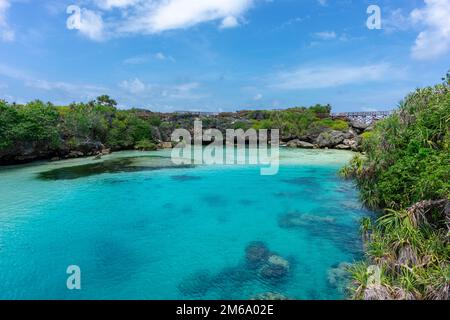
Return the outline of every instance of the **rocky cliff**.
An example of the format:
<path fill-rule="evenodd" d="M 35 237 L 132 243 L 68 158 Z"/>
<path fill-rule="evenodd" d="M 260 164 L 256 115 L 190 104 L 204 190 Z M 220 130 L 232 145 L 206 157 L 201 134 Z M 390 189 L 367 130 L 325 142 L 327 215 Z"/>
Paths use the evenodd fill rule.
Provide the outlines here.
<path fill-rule="evenodd" d="M 217 129 L 221 131 L 225 138 L 227 129 L 276 129 L 280 130 L 281 145 L 292 148 L 323 148 L 359 151 L 361 142 L 361 134 L 372 129 L 368 125 L 343 119 L 333 121 L 329 114 L 321 114 L 306 108 L 303 109 L 291 109 L 284 111 L 245 111 L 230 113 L 209 114 L 199 113 L 156 113 L 144 110 L 131 111 L 140 119 L 149 123 L 147 129 L 149 139 L 138 145 L 132 141 L 126 141 L 118 146 L 109 144 L 108 139 L 95 138 L 95 135 L 85 136 L 73 143 L 73 136 L 67 135 L 63 129 L 57 129 L 56 140 L 52 142 L 48 139 L 31 139 L 34 137 L 18 140 L 5 148 L 0 148 L 0 165 L 23 163 L 45 159 L 56 160 L 89 156 L 95 156 L 99 157 L 112 151 L 139 149 L 140 150 L 152 150 L 156 148 L 172 148 L 171 135 L 174 130 L 180 128 L 186 129 L 193 133 L 195 120 L 202 120 L 203 129 Z M 57 121 L 56 127 L 63 127 L 65 119 Z M 158 123 L 150 125 L 150 119 L 159 119 Z M 106 122 L 114 124 L 114 120 L 106 118 Z"/>

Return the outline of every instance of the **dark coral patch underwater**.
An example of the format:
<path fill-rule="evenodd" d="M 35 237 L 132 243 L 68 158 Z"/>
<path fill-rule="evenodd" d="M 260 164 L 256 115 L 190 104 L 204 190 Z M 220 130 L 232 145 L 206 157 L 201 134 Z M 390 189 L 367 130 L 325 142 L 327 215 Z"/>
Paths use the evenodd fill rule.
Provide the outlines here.
<path fill-rule="evenodd" d="M 144 157 L 135 157 L 131 158 L 128 158 L 109 160 L 81 165 L 59 168 L 39 173 L 38 178 L 42 180 L 72 180 L 101 174 L 112 173 L 136 172 L 145 171 L 153 171 L 165 169 L 172 169 L 193 168 L 193 165 L 174 165 L 170 163 L 167 165 L 150 165 L 146 166 L 138 165 L 134 165 L 134 162 L 143 158 Z"/>

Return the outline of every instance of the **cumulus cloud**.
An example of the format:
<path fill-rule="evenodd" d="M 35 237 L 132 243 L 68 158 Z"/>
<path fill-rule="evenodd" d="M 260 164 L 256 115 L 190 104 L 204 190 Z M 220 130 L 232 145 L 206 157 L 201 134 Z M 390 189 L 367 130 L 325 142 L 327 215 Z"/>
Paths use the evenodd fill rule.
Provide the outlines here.
<path fill-rule="evenodd" d="M 15 34 L 14 32 L 9 25 L 7 19 L 7 13 L 10 7 L 10 1 L 8 0 L 0 0 L 0 40 L 7 41 L 13 41 L 15 38 Z"/>
<path fill-rule="evenodd" d="M 275 81 L 272 87 L 280 89 L 289 90 L 319 89 L 335 87 L 357 83 L 362 83 L 374 81 L 380 81 L 384 79 L 388 76 L 393 76 L 395 73 L 391 67 L 386 63 L 357 66 L 338 66 L 316 67 L 301 67 L 291 71 L 285 71 L 271 77 Z"/>
<path fill-rule="evenodd" d="M 414 23 L 425 27 L 425 30 L 419 34 L 412 49 L 412 56 L 417 59 L 430 59 L 438 57 L 448 53 L 450 50 L 450 0 L 425 0 L 425 7 L 420 9 L 415 9 L 411 14 L 411 18 Z"/>
<path fill-rule="evenodd" d="M 107 35 L 144 34 L 155 34 L 170 30 L 186 29 L 202 23 L 218 21 L 218 27 L 222 29 L 235 27 L 239 26 L 245 12 L 253 6 L 255 0 L 129 0 L 91 0 L 87 3 L 90 8 L 77 8 L 73 5 L 68 13 L 72 15 L 68 20 L 67 28 L 79 30 L 83 34 L 92 39 L 97 40 Z M 103 16 L 108 23 L 104 23 Z M 101 10 L 99 14 L 96 10 Z M 106 28 L 108 32 L 104 32 Z"/>

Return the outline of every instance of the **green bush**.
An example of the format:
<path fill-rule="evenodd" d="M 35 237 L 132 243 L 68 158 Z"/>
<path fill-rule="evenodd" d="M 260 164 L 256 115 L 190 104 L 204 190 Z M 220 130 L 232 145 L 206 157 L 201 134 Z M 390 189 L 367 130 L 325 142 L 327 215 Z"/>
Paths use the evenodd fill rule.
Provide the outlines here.
<path fill-rule="evenodd" d="M 450 162 L 450 136 L 449 132 L 450 122 L 450 87 L 447 82 L 436 86 L 418 90 L 407 97 L 401 104 L 396 114 L 376 124 L 374 131 L 363 135 L 363 148 L 367 155 L 361 169 L 349 167 L 345 169 L 347 175 L 354 176 L 359 184 L 364 202 L 382 208 L 403 209 L 421 200 L 433 200 L 444 198 L 449 195 L 450 186 L 449 182 Z"/>
<path fill-rule="evenodd" d="M 149 140 L 145 139 L 137 142 L 135 146 L 135 149 L 143 151 L 153 151 L 157 150 L 157 145 Z"/>
<path fill-rule="evenodd" d="M 34 143 L 46 144 L 51 148 L 56 148 L 59 144 L 59 134 L 58 130 L 59 114 L 55 107 L 50 104 L 45 104 L 40 101 L 36 101 L 23 105 L 10 105 L 5 102 L 0 102 L 0 150 L 4 150 L 10 148 L 13 144 Z"/>
<path fill-rule="evenodd" d="M 132 149 L 140 141 L 152 141 L 152 127 L 161 125 L 161 119 L 156 113 L 147 118 L 141 118 L 137 110 L 117 110 L 115 101 L 107 96 L 102 96 L 88 103 L 75 103 L 68 106 L 61 106 L 57 107 L 37 101 L 31 102 L 25 105 L 10 105 L 4 101 L 0 101 L 0 150 L 9 150 L 12 146 L 27 143 L 38 143 L 47 148 L 56 150 L 61 146 L 62 141 L 69 149 L 76 149 L 79 145 L 88 141 L 100 142 L 115 150 Z"/>
<path fill-rule="evenodd" d="M 363 202 L 369 207 L 382 210 L 381 215 L 374 223 L 365 222 L 362 228 L 367 249 L 367 260 L 354 265 L 351 269 L 354 281 L 353 294 L 354 298 L 361 299 L 369 289 L 377 298 L 400 299 L 448 299 L 450 290 L 450 271 L 448 264 L 450 257 L 450 247 L 448 243 L 448 229 L 446 225 L 445 207 L 450 195 L 450 138 L 449 134 L 450 122 L 450 75 L 443 84 L 418 90 L 411 94 L 403 101 L 395 114 L 376 125 L 374 131 L 363 135 L 363 147 L 366 155 L 355 157 L 348 166 L 340 170 L 343 177 L 355 178 L 360 188 Z M 368 265 L 377 265 L 382 271 L 382 280 L 377 292 L 367 286 L 367 269 Z"/>
<path fill-rule="evenodd" d="M 333 120 L 329 118 L 328 119 L 324 119 L 319 121 L 317 124 L 320 126 L 334 130 L 339 131 L 345 131 L 349 129 L 349 123 L 343 120 Z"/>

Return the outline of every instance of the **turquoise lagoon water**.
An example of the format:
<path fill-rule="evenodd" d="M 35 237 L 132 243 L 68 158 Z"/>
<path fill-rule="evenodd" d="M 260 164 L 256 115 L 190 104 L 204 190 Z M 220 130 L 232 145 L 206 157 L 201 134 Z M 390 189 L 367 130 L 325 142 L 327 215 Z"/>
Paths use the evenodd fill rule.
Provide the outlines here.
<path fill-rule="evenodd" d="M 172 168 L 168 151 L 148 153 L 119 153 L 105 157 L 103 162 L 96 162 L 91 159 L 75 160 L 0 168 L 0 299 L 247 299 L 266 292 L 277 292 L 294 299 L 343 299 L 344 294 L 335 283 L 329 281 L 329 272 L 342 262 L 351 262 L 361 257 L 361 245 L 358 234 L 358 220 L 367 213 L 359 204 L 357 192 L 352 184 L 337 178 L 337 170 L 353 156 L 350 152 L 302 150 L 282 150 L 280 173 L 275 176 L 261 176 L 258 166 L 230 167 L 224 166 Z M 284 278 L 267 280 L 246 263 L 245 247 L 256 241 L 264 243 L 270 251 L 289 261 L 289 272 Z M 81 291 L 69 291 L 66 287 L 68 265 L 78 265 L 81 269 Z M 283 223 L 287 217 L 296 217 L 304 222 L 290 227 Z"/>

